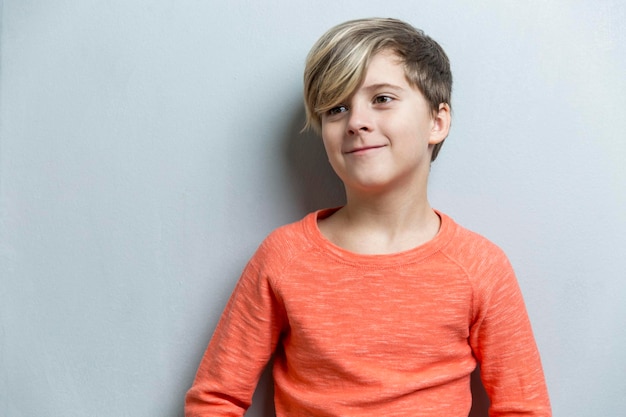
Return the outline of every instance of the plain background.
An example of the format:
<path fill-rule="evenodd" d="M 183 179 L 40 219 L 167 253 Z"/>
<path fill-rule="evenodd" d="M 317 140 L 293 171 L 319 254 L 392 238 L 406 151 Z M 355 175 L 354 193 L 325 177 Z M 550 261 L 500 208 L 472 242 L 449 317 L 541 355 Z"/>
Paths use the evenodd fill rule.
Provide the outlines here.
<path fill-rule="evenodd" d="M 305 55 L 315 40 L 332 25 L 357 17 L 390 16 L 405 19 L 440 41 L 451 58 L 455 78 L 452 131 L 431 173 L 431 203 L 467 227 L 481 233 L 505 249 L 516 269 L 541 352 L 555 416 L 622 416 L 626 407 L 626 43 L 624 1 L 368 1 L 4 0 L 1 5 L 0 123 L 0 415 L 11 417 L 54 416 L 181 417 L 184 397 L 219 316 L 244 265 L 266 233 L 317 208 L 341 204 L 341 188 L 327 165 L 318 137 L 302 133 L 301 77 Z M 271 400 L 266 376 L 258 390 L 249 416 L 270 416 Z"/>

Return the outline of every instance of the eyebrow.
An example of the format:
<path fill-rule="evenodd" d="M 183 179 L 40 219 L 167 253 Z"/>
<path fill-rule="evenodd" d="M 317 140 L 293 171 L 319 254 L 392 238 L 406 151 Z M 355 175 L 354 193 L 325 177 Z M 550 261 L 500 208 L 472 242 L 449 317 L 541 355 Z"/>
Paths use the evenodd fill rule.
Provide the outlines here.
<path fill-rule="evenodd" d="M 374 83 L 376 84 L 372 84 L 362 87 L 365 90 L 370 91 L 375 90 L 388 89 L 393 90 L 397 92 L 402 91 L 404 91 L 404 88 L 400 87 L 400 86 L 388 83 Z"/>

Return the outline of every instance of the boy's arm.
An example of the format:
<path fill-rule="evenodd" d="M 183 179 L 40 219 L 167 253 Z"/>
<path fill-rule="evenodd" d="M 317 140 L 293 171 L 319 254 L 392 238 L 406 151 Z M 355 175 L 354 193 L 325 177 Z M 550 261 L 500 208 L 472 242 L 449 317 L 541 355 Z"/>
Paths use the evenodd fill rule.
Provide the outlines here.
<path fill-rule="evenodd" d="M 470 330 L 470 343 L 476 357 L 480 364 L 482 380 L 491 402 L 490 417 L 504 417 L 521 416 L 548 417 L 552 415 L 541 362 L 521 292 L 513 270 L 503 253 L 488 269 L 485 275 L 479 279 L 474 308 L 474 321 Z"/>
<path fill-rule="evenodd" d="M 254 258 L 246 268 L 225 309 L 201 362 L 194 382 L 187 394 L 185 402 L 185 417 L 226 416 L 242 416 L 251 403 L 253 393 L 262 372 L 270 358 L 280 336 L 284 316 L 283 310 L 268 281 L 254 264 Z"/>

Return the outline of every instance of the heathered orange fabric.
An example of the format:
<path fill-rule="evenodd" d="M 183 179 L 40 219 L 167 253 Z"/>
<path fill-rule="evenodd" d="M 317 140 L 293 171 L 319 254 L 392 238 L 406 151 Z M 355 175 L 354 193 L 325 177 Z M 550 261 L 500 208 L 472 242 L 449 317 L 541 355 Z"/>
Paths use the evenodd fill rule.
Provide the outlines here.
<path fill-rule="evenodd" d="M 346 416 L 467 417 L 471 406 L 470 375 L 479 361 L 484 384 L 491 400 L 490 416 L 552 416 L 539 356 L 520 291 L 510 264 L 501 250 L 487 240 L 459 226 L 443 213 L 440 231 L 433 240 L 415 249 L 391 255 L 359 255 L 344 250 L 327 241 L 317 229 L 317 216 L 328 216 L 331 209 L 310 214 L 301 221 L 279 228 L 267 237 L 247 266 L 226 308 L 203 358 L 193 385 L 187 394 L 185 411 L 187 417 L 224 416 L 241 416 L 250 404 L 255 386 L 268 360 L 273 354 L 276 416 Z"/>

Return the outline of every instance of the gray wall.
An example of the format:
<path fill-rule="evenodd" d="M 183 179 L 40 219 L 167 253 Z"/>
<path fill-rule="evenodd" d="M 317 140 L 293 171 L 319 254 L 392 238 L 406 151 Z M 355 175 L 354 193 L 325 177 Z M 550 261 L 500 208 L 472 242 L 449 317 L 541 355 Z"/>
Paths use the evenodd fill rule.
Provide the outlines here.
<path fill-rule="evenodd" d="M 183 398 L 220 313 L 248 257 L 269 231 L 318 207 L 341 204 L 341 190 L 326 164 L 318 138 L 299 134 L 303 119 L 300 91 L 304 56 L 317 37 L 331 25 L 356 17 L 395 16 L 409 21 L 439 40 L 451 57 L 455 78 L 453 130 L 431 175 L 431 203 L 503 247 L 517 270 L 542 356 L 556 416 L 622 416 L 626 407 L 626 85 L 626 8 L 623 1 L 361 1 L 317 2 L 312 1 L 8 0 L 2 1 L 0 83 L 0 416 L 181 416 Z M 269 416 L 267 378 L 262 383 L 249 416 Z"/>

